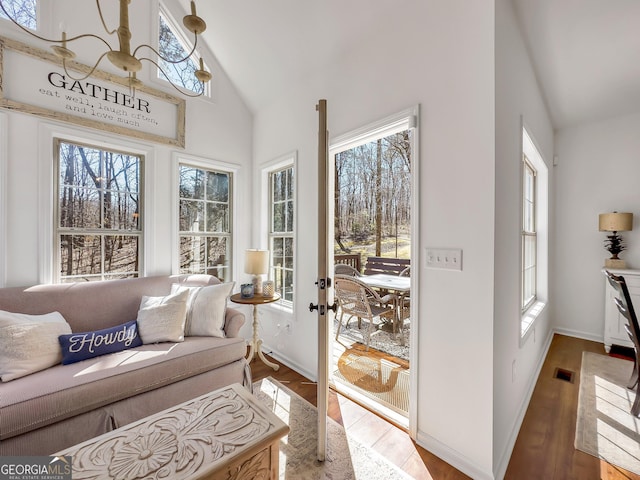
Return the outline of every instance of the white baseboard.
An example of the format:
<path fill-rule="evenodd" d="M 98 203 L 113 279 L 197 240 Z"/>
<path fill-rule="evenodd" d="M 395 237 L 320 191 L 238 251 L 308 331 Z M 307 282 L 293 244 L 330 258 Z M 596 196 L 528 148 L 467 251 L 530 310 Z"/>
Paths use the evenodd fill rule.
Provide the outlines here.
<path fill-rule="evenodd" d="M 290 358 L 271 348 L 267 345 L 263 344 L 263 352 L 267 353 L 274 358 L 280 362 L 303 376 L 313 382 L 317 382 L 317 372 L 313 373 L 307 370 L 297 363 Z"/>
<path fill-rule="evenodd" d="M 604 343 L 604 335 L 598 335 L 581 331 L 559 327 L 555 327 L 552 332 L 560 334 L 567 336 L 593 341 L 601 343 Z"/>
<path fill-rule="evenodd" d="M 416 441 L 416 443 L 441 459 L 475 480 L 494 480 L 493 474 L 477 467 L 471 460 L 438 440 L 425 433 L 418 431 Z"/>

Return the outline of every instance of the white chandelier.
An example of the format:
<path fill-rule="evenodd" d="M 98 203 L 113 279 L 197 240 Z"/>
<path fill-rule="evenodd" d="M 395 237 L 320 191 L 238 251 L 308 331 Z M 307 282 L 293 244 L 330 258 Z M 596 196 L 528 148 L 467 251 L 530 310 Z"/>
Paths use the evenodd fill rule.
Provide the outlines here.
<path fill-rule="evenodd" d="M 199 58 L 199 68 L 193 74 L 202 86 L 200 93 L 193 94 L 188 93 L 174 83 L 155 60 L 151 58 L 139 56 L 139 51 L 145 48 L 150 50 L 162 60 L 171 64 L 177 64 L 188 61 L 196 50 L 198 35 L 206 30 L 206 22 L 196 14 L 195 2 L 191 0 L 191 13 L 183 18 L 183 24 L 195 37 L 192 50 L 180 59 L 174 60 L 167 58 L 150 45 L 142 44 L 136 47 L 132 53 L 130 42 L 132 35 L 129 26 L 129 5 L 132 0 L 119 0 L 119 25 L 117 29 L 109 30 L 104 19 L 99 0 L 96 0 L 97 9 L 104 29 L 107 35 L 117 35 L 119 48 L 115 50 L 108 41 L 98 35 L 90 33 L 81 34 L 67 39 L 66 32 L 62 32 L 62 39 L 48 39 L 36 34 L 22 25 L 8 13 L 2 0 L 0 0 L 0 7 L 6 16 L 16 25 L 30 35 L 39 39 L 53 44 L 51 48 L 56 56 L 61 59 L 66 74 L 74 80 L 84 80 L 93 74 L 105 56 L 114 66 L 128 74 L 129 87 L 134 91 L 143 84 L 135 75 L 142 69 L 142 61 L 147 61 L 155 65 L 171 85 L 184 95 L 196 98 L 204 93 L 204 83 L 208 82 L 212 77 L 210 73 L 204 69 L 203 60 Z M 95 38 L 103 42 L 108 49 L 99 56 L 94 65 L 86 75 L 80 78 L 76 78 L 68 72 L 66 62 L 75 58 L 75 53 L 68 48 L 68 43 L 84 38 Z"/>

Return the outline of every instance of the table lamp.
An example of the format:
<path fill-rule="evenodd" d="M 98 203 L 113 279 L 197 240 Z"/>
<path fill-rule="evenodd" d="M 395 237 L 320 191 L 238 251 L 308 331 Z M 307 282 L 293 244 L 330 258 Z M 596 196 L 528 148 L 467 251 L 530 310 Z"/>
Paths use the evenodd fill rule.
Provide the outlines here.
<path fill-rule="evenodd" d="M 254 293 L 258 295 L 262 295 L 262 275 L 268 273 L 269 265 L 269 250 L 247 249 L 245 256 L 245 273 L 252 274 L 253 276 L 252 282 L 254 286 Z"/>
<path fill-rule="evenodd" d="M 626 249 L 621 236 L 618 232 L 627 231 L 631 231 L 633 223 L 633 213 L 627 213 L 613 212 L 599 215 L 599 231 L 611 232 L 605 241 L 605 249 L 611 253 L 611 258 L 605 260 L 605 267 L 610 268 L 617 268 L 622 269 L 626 268 L 625 260 L 619 259 L 618 254 Z"/>

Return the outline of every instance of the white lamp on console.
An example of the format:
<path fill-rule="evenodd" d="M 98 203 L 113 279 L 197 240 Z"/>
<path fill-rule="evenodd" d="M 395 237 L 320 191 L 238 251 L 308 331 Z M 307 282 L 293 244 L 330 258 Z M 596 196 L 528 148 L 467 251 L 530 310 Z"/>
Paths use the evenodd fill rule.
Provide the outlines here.
<path fill-rule="evenodd" d="M 262 295 L 262 275 L 267 274 L 269 267 L 269 250 L 251 249 L 247 249 L 245 256 L 245 272 L 254 276 L 252 280 L 254 287 L 254 293 L 257 295 Z"/>

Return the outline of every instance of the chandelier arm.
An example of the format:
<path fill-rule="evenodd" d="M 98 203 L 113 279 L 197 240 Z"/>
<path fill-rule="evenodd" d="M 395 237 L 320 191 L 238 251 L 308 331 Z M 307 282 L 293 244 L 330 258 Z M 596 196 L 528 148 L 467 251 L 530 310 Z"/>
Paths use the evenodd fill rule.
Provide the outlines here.
<path fill-rule="evenodd" d="M 184 58 L 177 60 L 171 60 L 162 55 L 160 52 L 150 45 L 146 44 L 142 44 L 135 48 L 132 54 L 134 57 L 139 49 L 144 47 L 149 49 L 155 54 L 162 60 L 168 63 L 176 64 L 181 63 L 191 58 L 191 56 L 195 53 L 197 46 L 197 41 L 198 37 L 196 34 L 195 38 L 194 45 L 192 49 Z"/>
<path fill-rule="evenodd" d="M 201 81 L 202 91 L 200 94 L 193 94 L 189 93 L 182 88 L 178 87 L 169 77 L 164 71 L 161 66 L 152 59 L 147 57 L 143 57 L 139 59 L 140 61 L 145 60 L 155 65 L 159 70 L 172 87 L 180 93 L 185 96 L 194 98 L 199 97 L 203 95 L 205 90 L 204 85 Z"/>
<path fill-rule="evenodd" d="M 75 78 L 68 70 L 66 64 L 66 59 L 63 59 L 62 63 L 66 75 L 71 79 L 75 81 L 82 81 L 86 79 L 92 75 L 95 71 L 102 60 L 109 52 L 104 52 L 98 59 L 94 65 L 89 72 L 84 76 Z"/>
<path fill-rule="evenodd" d="M 70 42 L 83 38 L 95 38 L 103 42 L 111 52 L 113 49 L 109 43 L 105 40 L 99 36 L 94 34 L 81 34 L 74 37 L 68 38 L 64 41 L 68 42 Z M 63 41 L 63 40 L 48 40 L 48 41 L 56 43 L 62 43 Z"/>
<path fill-rule="evenodd" d="M 109 30 L 104 19 L 101 8 L 99 0 L 96 0 L 97 8 L 101 22 L 105 31 L 108 35 L 111 35 L 117 32 L 117 29 L 110 31 Z"/>

